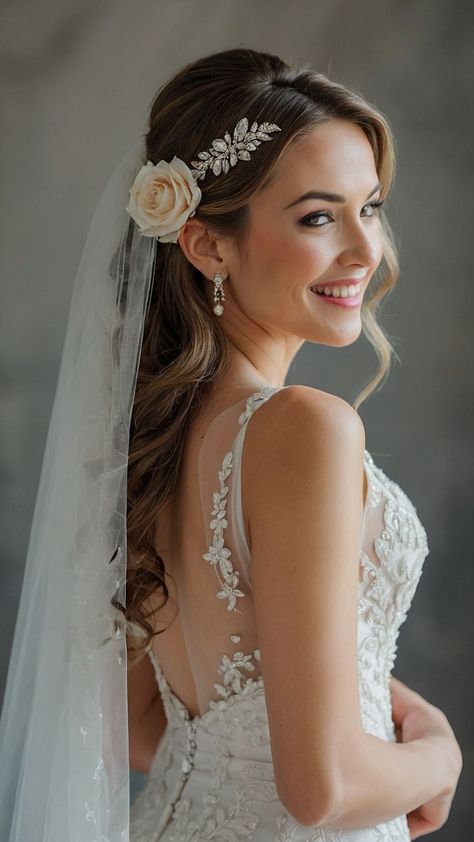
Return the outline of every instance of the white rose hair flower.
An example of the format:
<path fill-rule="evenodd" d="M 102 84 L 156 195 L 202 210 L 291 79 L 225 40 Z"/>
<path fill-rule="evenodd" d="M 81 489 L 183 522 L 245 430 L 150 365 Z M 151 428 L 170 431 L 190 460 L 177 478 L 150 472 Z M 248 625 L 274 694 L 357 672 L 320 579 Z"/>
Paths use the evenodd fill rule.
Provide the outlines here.
<path fill-rule="evenodd" d="M 189 217 L 195 215 L 195 210 L 201 199 L 202 195 L 193 175 L 185 162 L 175 156 L 170 163 L 162 160 L 156 165 L 149 161 L 138 172 L 130 190 L 130 198 L 126 210 L 138 225 L 141 233 L 145 236 L 156 237 L 161 242 L 177 242 L 182 228 Z"/>

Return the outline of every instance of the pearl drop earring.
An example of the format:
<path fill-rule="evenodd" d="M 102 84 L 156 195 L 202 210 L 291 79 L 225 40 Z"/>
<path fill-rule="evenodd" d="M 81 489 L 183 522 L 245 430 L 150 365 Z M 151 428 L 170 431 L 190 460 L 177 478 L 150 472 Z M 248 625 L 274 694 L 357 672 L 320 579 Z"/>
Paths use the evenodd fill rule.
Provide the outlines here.
<path fill-rule="evenodd" d="M 213 308 L 214 313 L 219 316 L 223 314 L 224 309 L 220 301 L 225 301 L 225 293 L 223 287 L 223 279 L 220 273 L 218 271 L 214 277 L 214 302 L 217 302 Z"/>

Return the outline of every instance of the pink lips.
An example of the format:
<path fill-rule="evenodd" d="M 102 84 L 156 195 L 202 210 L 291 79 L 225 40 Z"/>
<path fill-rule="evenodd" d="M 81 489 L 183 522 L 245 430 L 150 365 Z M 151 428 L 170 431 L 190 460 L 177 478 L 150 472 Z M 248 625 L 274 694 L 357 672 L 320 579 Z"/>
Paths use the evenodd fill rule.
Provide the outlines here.
<path fill-rule="evenodd" d="M 351 297 L 341 298 L 337 298 L 333 296 L 327 296 L 322 293 L 318 293 L 312 289 L 310 290 L 321 299 L 322 299 L 326 302 L 337 305 L 342 307 L 351 308 L 357 307 L 361 304 L 363 296 L 362 290 L 357 296 Z"/>

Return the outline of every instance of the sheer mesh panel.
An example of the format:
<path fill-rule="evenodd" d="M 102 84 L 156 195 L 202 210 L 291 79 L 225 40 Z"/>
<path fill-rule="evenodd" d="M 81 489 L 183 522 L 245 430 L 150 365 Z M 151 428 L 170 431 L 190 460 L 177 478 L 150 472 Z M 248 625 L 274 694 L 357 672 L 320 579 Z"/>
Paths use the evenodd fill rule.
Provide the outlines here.
<path fill-rule="evenodd" d="M 179 550 L 175 551 L 177 562 L 174 572 L 179 608 L 179 633 L 192 671 L 200 717 L 217 704 L 261 679 L 259 644 L 250 575 L 251 555 L 242 512 L 241 479 L 242 453 L 248 421 L 254 412 L 281 387 L 266 387 L 226 409 L 211 422 L 202 442 L 197 461 L 204 544 L 187 565 L 179 560 Z M 374 611 L 375 590 L 383 586 L 390 590 L 391 571 L 384 577 L 384 542 L 390 539 L 390 498 L 387 503 L 387 479 L 365 450 L 364 464 L 367 480 L 367 492 L 361 528 L 360 550 L 353 564 L 359 564 L 360 612 L 368 606 Z M 413 507 L 400 488 L 390 483 L 395 506 Z M 152 651 L 152 658 L 160 685 L 171 695 L 165 672 Z M 406 565 L 407 547 L 403 546 L 402 556 Z"/>

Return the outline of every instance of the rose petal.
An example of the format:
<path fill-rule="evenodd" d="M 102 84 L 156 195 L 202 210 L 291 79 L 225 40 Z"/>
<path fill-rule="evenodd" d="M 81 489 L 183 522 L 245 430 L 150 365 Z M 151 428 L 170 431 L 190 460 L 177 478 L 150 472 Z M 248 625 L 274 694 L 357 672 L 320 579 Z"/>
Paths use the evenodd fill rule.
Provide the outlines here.
<path fill-rule="evenodd" d="M 184 161 L 174 156 L 171 164 L 162 160 L 156 166 L 150 161 L 140 170 L 130 190 L 130 199 L 126 209 L 138 224 L 142 233 L 146 236 L 156 236 L 163 242 L 177 242 L 182 227 L 191 214 L 193 215 L 202 195 L 192 174 Z"/>

